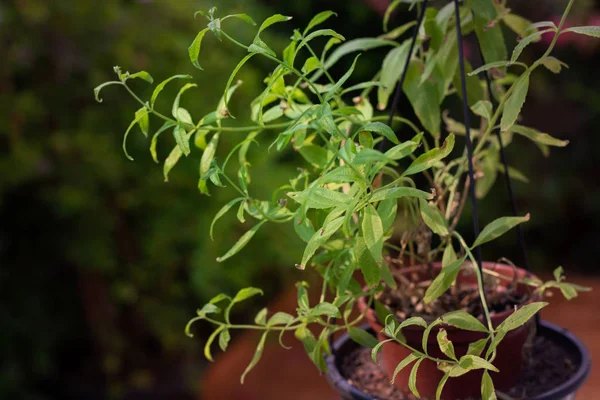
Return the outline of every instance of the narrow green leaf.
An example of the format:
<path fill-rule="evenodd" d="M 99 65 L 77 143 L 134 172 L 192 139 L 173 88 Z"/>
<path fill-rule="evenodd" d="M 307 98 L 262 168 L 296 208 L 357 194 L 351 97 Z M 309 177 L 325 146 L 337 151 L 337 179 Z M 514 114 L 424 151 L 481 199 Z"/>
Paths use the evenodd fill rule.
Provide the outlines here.
<path fill-rule="evenodd" d="M 397 200 L 392 198 L 386 198 L 380 202 L 377 208 L 377 211 L 381 219 L 384 232 L 388 231 L 392 227 L 394 222 L 396 218 L 398 208 L 397 204 Z"/>
<path fill-rule="evenodd" d="M 413 366 L 409 376 L 409 383 L 408 383 L 410 391 L 419 399 L 420 399 L 420 395 L 417 388 L 417 375 L 418 369 L 421 363 L 424 359 L 425 358 L 419 358 Z"/>
<path fill-rule="evenodd" d="M 522 223 L 529 221 L 531 215 L 527 214 L 526 216 L 522 217 L 502 217 L 495 220 L 486 226 L 481 232 L 474 243 L 472 249 L 490 241 L 504 234 L 509 230 Z"/>
<path fill-rule="evenodd" d="M 305 249 L 304 252 L 301 264 L 296 266 L 300 269 L 304 269 L 310 259 L 314 254 L 318 248 L 319 248 L 328 241 L 331 236 L 342 226 L 345 218 L 343 217 L 339 217 L 334 219 L 326 224 L 312 236 Z"/>
<path fill-rule="evenodd" d="M 406 141 L 389 149 L 385 154 L 388 157 L 394 160 L 398 160 L 403 158 L 411 154 L 415 151 L 418 146 L 418 143 L 413 141 Z"/>
<path fill-rule="evenodd" d="M 164 182 L 168 182 L 168 176 L 171 170 L 176 164 L 179 160 L 182 155 L 181 149 L 177 144 L 172 150 L 164 162 L 163 169 Z"/>
<path fill-rule="evenodd" d="M 454 282 L 467 256 L 465 256 L 441 269 L 440 273 L 436 277 L 427 289 L 424 298 L 424 303 L 429 303 L 440 297 Z"/>
<path fill-rule="evenodd" d="M 215 155 L 216 149 L 218 145 L 219 137 L 220 133 L 218 132 L 214 134 L 204 152 L 202 155 L 200 163 L 200 172 L 199 170 L 200 179 L 198 185 L 199 190 L 204 194 L 209 194 L 208 189 L 206 183 L 202 178 L 209 170 Z"/>
<path fill-rule="evenodd" d="M 99 97 L 100 92 L 104 87 L 117 84 L 118 85 L 123 85 L 123 83 L 119 81 L 111 81 L 103 83 L 95 88 L 94 89 L 94 96 L 96 101 L 102 104 L 103 100 L 103 99 Z"/>
<path fill-rule="evenodd" d="M 354 71 L 356 64 L 357 61 L 360 56 L 360 54 L 355 57 L 355 58 L 351 66 L 347 71 L 329 90 L 326 95 L 324 100 L 327 101 L 332 99 L 337 93 L 337 92 L 342 86 L 350 77 Z"/>
<path fill-rule="evenodd" d="M 400 144 L 393 130 L 387 125 L 380 122 L 371 122 L 358 129 L 358 132 L 366 131 L 370 132 L 374 132 L 379 134 L 385 137 L 393 143 L 396 144 Z"/>
<path fill-rule="evenodd" d="M 475 14 L 473 21 L 477 37 L 480 43 L 484 58 L 486 62 L 491 62 L 505 60 L 507 59 L 507 52 L 501 25 L 499 24 L 489 27 L 489 21 L 495 19 L 495 16 L 491 18 Z M 495 13 L 495 8 L 492 3 L 486 0 L 478 0 L 487 5 Z"/>
<path fill-rule="evenodd" d="M 445 267 L 457 260 L 457 257 L 451 241 L 446 245 L 446 246 L 444 250 L 442 261 L 442 266 Z"/>
<path fill-rule="evenodd" d="M 231 338 L 229 331 L 226 327 L 225 329 L 224 329 L 220 332 L 218 341 L 219 343 L 219 347 L 220 347 L 222 351 L 226 351 L 229 342 Z"/>
<path fill-rule="evenodd" d="M 305 242 L 308 243 L 312 237 L 315 233 L 315 229 L 311 221 L 308 217 L 304 216 L 300 213 L 301 209 L 299 209 L 294 219 L 294 228 L 299 237 Z"/>
<path fill-rule="evenodd" d="M 173 103 L 172 109 L 172 113 L 173 117 L 177 119 L 178 117 L 178 113 L 180 101 L 181 97 L 185 91 L 189 90 L 190 88 L 197 87 L 197 84 L 191 83 L 187 83 L 180 89 Z"/>
<path fill-rule="evenodd" d="M 173 135 L 175 139 L 177 144 L 184 155 L 187 156 L 191 153 L 189 142 L 187 139 L 187 133 L 181 122 L 174 127 Z"/>
<path fill-rule="evenodd" d="M 445 373 L 444 375 L 438 384 L 438 386 L 436 392 L 436 400 L 441 400 L 441 394 L 442 396 L 443 389 L 450 375 L 449 373 Z"/>
<path fill-rule="evenodd" d="M 334 12 L 330 11 L 323 11 L 314 16 L 309 23 L 303 33 L 303 35 L 305 35 L 313 28 L 318 25 L 323 23 L 324 22 L 332 16 L 336 16 L 338 15 Z"/>
<path fill-rule="evenodd" d="M 216 259 L 217 262 L 222 262 L 228 259 L 237 253 L 245 247 L 255 234 L 266 221 L 265 219 L 254 226 L 248 231 L 243 234 L 240 238 L 228 252 L 222 256 Z"/>
<path fill-rule="evenodd" d="M 268 320 L 267 325 L 269 326 L 282 325 L 286 325 L 290 323 L 294 318 L 293 316 L 284 312 L 277 312 Z"/>
<path fill-rule="evenodd" d="M 325 148 L 312 144 L 302 146 L 299 150 L 299 152 L 304 159 L 314 166 L 318 168 L 323 169 L 329 164 L 330 154 Z"/>
<path fill-rule="evenodd" d="M 307 209 L 312 208 L 323 209 L 337 207 L 341 207 L 345 208 L 351 200 L 347 194 L 334 190 L 328 189 L 321 187 L 311 187 L 302 192 L 288 192 L 287 195 L 295 201 L 304 205 Z"/>
<path fill-rule="evenodd" d="M 497 398 L 494 387 L 492 379 L 490 376 L 488 371 L 486 369 L 482 377 L 481 389 L 482 395 L 482 400 L 497 400 Z"/>
<path fill-rule="evenodd" d="M 362 232 L 366 245 L 376 262 L 380 262 L 382 260 L 383 244 L 383 228 L 381 219 L 378 214 L 376 209 L 369 203 L 364 209 L 362 223 Z"/>
<path fill-rule="evenodd" d="M 210 226 L 209 235 L 212 241 L 213 239 L 214 241 L 213 232 L 215 223 L 222 217 L 236 204 L 244 200 L 244 199 L 245 198 L 241 197 L 232 200 L 223 206 L 217 213 L 213 219 Z"/>
<path fill-rule="evenodd" d="M 341 41 L 345 40 L 344 36 L 343 36 L 331 29 L 322 29 L 313 32 L 307 35 L 300 43 L 297 48 L 296 52 L 298 52 L 312 40 L 318 37 L 325 36 L 333 37 Z"/>
<path fill-rule="evenodd" d="M 447 313 L 442 316 L 443 323 L 460 329 L 471 331 L 484 332 L 488 332 L 488 329 L 478 319 L 464 311 L 460 310 Z"/>
<path fill-rule="evenodd" d="M 490 370 L 496 372 L 500 372 L 494 365 L 482 358 L 477 356 L 471 355 L 465 355 L 460 358 L 459 362 L 459 366 L 464 369 L 468 371 L 479 369 L 483 369 Z"/>
<path fill-rule="evenodd" d="M 377 339 L 365 330 L 359 328 L 353 327 L 348 327 L 348 333 L 351 339 L 362 346 L 373 349 L 379 343 Z"/>
<path fill-rule="evenodd" d="M 400 371 L 416 360 L 420 358 L 412 352 L 411 354 L 402 360 L 398 365 L 394 371 L 391 382 L 393 384 L 395 380 L 396 377 Z"/>
<path fill-rule="evenodd" d="M 479 340 L 478 340 L 469 344 L 467 352 L 468 355 L 481 356 L 482 353 L 489 340 L 489 338 L 484 338 Z"/>
<path fill-rule="evenodd" d="M 234 14 L 226 16 L 223 19 L 222 17 L 222 21 L 224 21 L 230 18 L 234 18 L 239 19 L 253 26 L 255 26 L 257 25 L 255 21 L 249 16 L 246 14 L 241 13 L 239 14 Z"/>
<path fill-rule="evenodd" d="M 423 199 L 419 199 L 420 209 L 420 213 L 423 220 L 428 227 L 435 233 L 441 236 L 446 236 L 449 234 L 446 221 L 444 217 L 440 211 L 436 206 L 430 204 Z"/>
<path fill-rule="evenodd" d="M 456 360 L 456 357 L 453 344 L 447 337 L 447 333 L 445 329 L 439 329 L 437 336 L 437 341 L 441 351 L 447 356 L 452 359 Z"/>
<path fill-rule="evenodd" d="M 357 165 L 364 164 L 368 164 L 372 163 L 377 162 L 389 163 L 393 165 L 398 165 L 395 161 L 389 158 L 379 151 L 374 149 L 368 148 L 362 148 L 353 160 L 353 163 Z"/>
<path fill-rule="evenodd" d="M 453 148 L 455 141 L 455 137 L 453 134 L 449 134 L 445 140 L 441 147 L 433 149 L 423 154 L 413 161 L 411 164 L 403 174 L 404 176 L 416 174 L 431 167 L 442 159 L 449 155 Z"/>
<path fill-rule="evenodd" d="M 354 250 L 356 261 L 363 274 L 367 285 L 371 287 L 379 283 L 381 276 L 380 269 L 372 254 L 369 250 L 363 237 L 357 237 Z"/>
<path fill-rule="evenodd" d="M 321 302 L 314 307 L 311 311 L 310 314 L 314 316 L 318 316 L 323 315 L 335 318 L 340 318 L 341 316 L 340 312 L 338 308 L 332 304 L 327 302 Z"/>
<path fill-rule="evenodd" d="M 230 75 L 225 88 L 223 97 L 224 99 L 224 106 L 225 110 L 229 110 L 228 107 L 229 97 L 228 99 L 228 94 L 234 79 L 237 74 L 242 67 L 249 59 L 253 57 L 256 53 L 249 53 L 251 54 L 246 55 L 236 66 L 233 71 Z"/>
<path fill-rule="evenodd" d="M 165 122 L 157 131 L 153 136 L 151 142 L 150 148 L 150 152 L 154 161 L 157 163 L 159 163 L 156 148 L 159 135 L 171 127 L 176 126 L 174 125 L 176 124 L 171 121 L 165 121 Z"/>
<path fill-rule="evenodd" d="M 202 41 L 204 36 L 211 28 L 205 28 L 199 32 L 194 40 L 188 49 L 188 52 L 190 60 L 195 67 L 201 70 L 203 70 L 198 61 Z"/>
<path fill-rule="evenodd" d="M 507 61 L 501 60 L 502 61 L 497 61 L 488 63 L 474 70 L 467 75 L 472 76 L 473 76 L 493 68 L 505 67 L 511 64 Z"/>
<path fill-rule="evenodd" d="M 496 331 L 501 331 L 508 332 L 517 328 L 523 325 L 528 321 L 538 312 L 543 308 L 549 304 L 546 302 L 536 302 L 524 306 L 517 310 L 513 313 L 496 328 Z"/>
<path fill-rule="evenodd" d="M 506 101 L 504 110 L 501 121 L 501 130 L 506 131 L 510 129 L 516 121 L 524 104 L 529 88 L 529 72 L 525 72 L 515 83 L 513 92 Z"/>
<path fill-rule="evenodd" d="M 409 55 L 410 45 L 410 40 L 406 40 L 398 47 L 392 49 L 385 57 L 381 68 L 380 81 L 382 86 L 378 90 L 378 108 L 383 109 L 387 106 L 389 98 L 393 92 L 397 83 L 401 76 L 406 60 Z"/>
<path fill-rule="evenodd" d="M 143 118 L 147 117 L 147 113 L 136 113 L 136 115 L 134 119 L 130 124 L 125 133 L 123 138 L 123 142 L 122 147 L 124 152 L 126 156 L 129 160 L 133 160 L 133 158 L 131 157 L 127 151 L 126 146 L 126 142 L 129 134 L 132 128 L 140 122 Z"/>
<path fill-rule="evenodd" d="M 568 68 L 568 65 L 554 57 L 550 56 L 548 56 L 542 60 L 542 64 L 549 70 L 554 73 L 557 74 L 561 72 L 563 66 L 567 68 Z"/>
<path fill-rule="evenodd" d="M 264 20 L 259 29 L 257 36 L 266 29 L 270 26 L 276 23 L 285 22 L 290 20 L 293 18 L 290 16 L 285 16 L 280 14 L 276 14 L 271 16 Z"/>
<path fill-rule="evenodd" d="M 482 100 L 477 102 L 476 102 L 471 108 L 474 113 L 479 116 L 489 121 L 492 119 L 493 113 L 492 103 L 486 100 Z"/>
<path fill-rule="evenodd" d="M 586 35 L 588 36 L 600 38 L 600 26 L 581 26 L 577 27 L 573 27 L 565 29 L 560 33 L 562 34 L 568 32 L 572 32 L 574 33 Z"/>
<path fill-rule="evenodd" d="M 329 69 L 340 60 L 343 56 L 359 51 L 366 51 L 380 47 L 387 46 L 397 46 L 397 43 L 391 40 L 387 40 L 375 38 L 360 38 L 348 41 L 336 48 L 327 59 L 324 64 L 324 69 Z M 312 76 L 311 80 L 314 81 L 323 74 L 319 72 Z"/>
<path fill-rule="evenodd" d="M 550 146 L 560 147 L 564 147 L 569 144 L 569 140 L 560 140 L 553 137 L 548 134 L 540 132 L 532 128 L 527 127 L 519 125 L 513 125 L 510 129 L 510 131 L 522 135 L 535 142 Z"/>
<path fill-rule="evenodd" d="M 410 187 L 395 187 L 389 188 L 377 189 L 372 195 L 369 202 L 373 203 L 384 200 L 389 199 L 395 199 L 405 197 L 411 197 L 429 200 L 434 196 L 431 193 Z"/>
<path fill-rule="evenodd" d="M 254 319 L 254 322 L 258 325 L 266 325 L 266 316 L 268 311 L 267 308 L 262 308 L 257 314 Z"/>
<path fill-rule="evenodd" d="M 262 335 L 255 351 L 255 353 L 250 363 L 246 368 L 244 372 L 241 377 L 241 382 L 243 385 L 245 377 L 256 365 L 259 361 L 261 357 L 264 350 L 264 347 L 267 335 L 268 335 L 269 331 L 267 329 Z"/>
<path fill-rule="evenodd" d="M 320 67 L 320 60 L 313 56 L 310 56 L 306 61 L 304 65 L 301 70 L 303 74 L 307 74 L 311 72 Z"/>
<path fill-rule="evenodd" d="M 543 34 L 547 32 L 545 29 L 544 31 L 540 31 L 533 33 L 526 37 L 520 40 L 518 44 L 515 47 L 512 54 L 510 62 L 512 63 L 516 62 L 521 54 L 525 48 L 527 46 L 531 43 L 540 39 Z"/>
<path fill-rule="evenodd" d="M 225 329 L 225 325 L 220 325 L 209 337 L 204 347 L 204 354 L 205 358 L 211 362 L 215 361 L 213 360 L 210 347 L 216 338 L 219 333 L 224 329 Z"/>
<path fill-rule="evenodd" d="M 389 342 L 393 340 L 394 339 L 388 339 L 377 343 L 372 349 L 371 353 L 371 357 L 374 363 L 377 363 L 377 355 L 381 349 L 384 344 Z"/>
<path fill-rule="evenodd" d="M 148 72 L 144 71 L 142 71 L 129 75 L 128 79 L 134 79 L 138 78 L 144 80 L 149 83 L 152 84 L 154 81 L 152 77 Z"/>
<path fill-rule="evenodd" d="M 138 124 L 142 132 L 146 137 L 148 136 L 149 126 L 149 110 L 145 108 L 147 107 L 141 107 L 135 114 L 135 118 L 138 119 L 139 117 Z"/>

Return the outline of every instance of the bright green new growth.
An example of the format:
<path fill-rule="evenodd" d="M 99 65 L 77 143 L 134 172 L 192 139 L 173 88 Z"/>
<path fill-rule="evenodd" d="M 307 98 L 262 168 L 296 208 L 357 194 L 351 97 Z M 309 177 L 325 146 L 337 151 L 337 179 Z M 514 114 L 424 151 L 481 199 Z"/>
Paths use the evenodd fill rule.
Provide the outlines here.
<path fill-rule="evenodd" d="M 500 163 L 498 139 L 491 133 L 500 126 L 504 146 L 510 145 L 515 134 L 531 139 L 547 156 L 549 146 L 563 147 L 568 143 L 516 123 L 528 93 L 530 75 L 541 65 L 558 74 L 564 64 L 550 55 L 560 33 L 568 31 L 598 37 L 595 27 L 562 28 L 549 22 L 533 24 L 511 13 L 504 3 L 474 0 L 459 11 L 465 18 L 462 29 L 465 35 L 476 32 L 488 64 L 471 72 L 467 82 L 470 108 L 481 118 L 480 130 L 473 129 L 474 162 L 479 178 L 473 183 L 466 178 L 467 152 L 456 150 L 455 141 L 466 133 L 465 126 L 441 111 L 444 99 L 457 95 L 458 57 L 453 2 L 440 9 L 429 8 L 414 54 L 408 54 L 410 39 L 395 41 L 415 25 L 414 21 L 377 38 L 346 39 L 331 29 L 315 29 L 336 14 L 330 11 L 317 14 L 304 30 L 295 30 L 283 54 L 277 54 L 261 37 L 261 33 L 274 24 L 287 22 L 292 18 L 277 14 L 262 22 L 254 37 L 245 42 L 232 37 L 225 31 L 225 21 L 231 18 L 258 25 L 244 13 L 217 18 L 215 9 L 196 12 L 208 21 L 207 27 L 200 31 L 189 48 L 189 59 L 198 69 L 202 41 L 208 32 L 247 51 L 224 85 L 224 94 L 212 112 L 196 120 L 180 103 L 196 83 L 184 83 L 174 100 L 170 116 L 155 109 L 155 101 L 166 85 L 192 78 L 187 75 L 175 75 L 157 84 L 149 101 L 142 100 L 126 83 L 138 78 L 153 84 L 152 77 L 145 70 L 131 75 L 115 67 L 118 80 L 101 84 L 93 92 L 100 103 L 99 92 L 108 85 L 122 85 L 141 106 L 124 135 L 123 148 L 127 157 L 126 139 L 136 124 L 146 137 L 149 132 L 151 115 L 164 123 L 152 136 L 150 154 L 158 162 L 156 147 L 159 135 L 171 129 L 174 147 L 164 162 L 164 180 L 183 155 L 201 151 L 198 189 L 208 196 L 210 185 L 231 187 L 239 194 L 221 208 L 210 225 L 210 237 L 220 218 L 236 209 L 239 221 L 253 220 L 254 224 L 217 262 L 236 256 L 266 223 L 291 223 L 306 247 L 297 268 L 316 266 L 323 279 L 320 302 L 311 307 L 304 281 L 298 284 L 297 316 L 279 312 L 269 317 L 266 309 L 260 310 L 252 325 L 232 324 L 229 317 L 233 305 L 263 292 L 254 288 L 241 289 L 234 298 L 222 294 L 212 299 L 185 328 L 189 336 L 192 322 L 203 319 L 217 326 L 205 345 L 205 356 L 212 361 L 211 346 L 216 339 L 222 351 L 228 347 L 231 329 L 249 329 L 263 331 L 254 356 L 241 379 L 259 362 L 268 334 L 279 333 L 280 344 L 284 332 L 293 331 L 317 367 L 324 371 L 329 337 L 338 330 L 347 330 L 354 341 L 372 348 L 374 360 L 382 344 L 357 327 L 363 316 L 350 320 L 350 314 L 358 298 L 367 296 L 369 305 L 385 286 L 397 287 L 387 260 L 391 250 L 422 264 L 442 259 L 443 269 L 426 290 L 425 301 L 431 303 L 453 286 L 461 268 L 472 268 L 479 282 L 485 323 L 463 311 L 450 312 L 429 323 L 417 317 L 400 322 L 387 314 L 384 332 L 390 339 L 408 347 L 414 353 L 399 364 L 396 373 L 412 364 L 409 389 L 419 398 L 416 386 L 417 372 L 422 360 L 434 360 L 445 374 L 438 388 L 438 399 L 447 380 L 476 369 L 485 369 L 481 386 L 483 398 L 496 398 L 491 375 L 496 349 L 506 333 L 524 324 L 547 303 L 532 303 L 521 308 L 494 330 L 482 291 L 483 279 L 471 250 L 498 237 L 530 217 L 502 217 L 488 224 L 470 246 L 455 229 L 465 203 L 469 185 L 475 185 L 477 196 L 483 199 L 504 167 Z M 301 160 L 298 174 L 276 188 L 270 201 L 252 197 L 250 153 L 256 151 L 255 142 L 264 151 L 295 152 Z M 254 57 L 264 57 L 276 66 L 266 80 L 265 90 L 250 104 L 252 122 L 245 125 L 226 125 L 232 117 L 229 101 L 241 84 L 236 75 Z M 424 327 L 423 344 L 434 327 L 441 325 L 485 333 L 486 338 L 472 344 L 468 354 L 458 359 L 444 329 L 438 329 L 437 342 L 445 358 L 439 359 L 406 344 L 401 329 L 411 325 Z M 384 109 L 400 77 L 405 58 L 412 58 L 403 88 L 425 133 L 408 119 L 396 115 L 393 126 L 384 125 L 387 115 L 376 115 L 369 95 L 376 88 L 378 109 Z M 381 47 L 392 47 L 373 80 L 352 83 L 354 67 L 365 60 L 354 53 Z M 494 82 L 494 88 L 499 104 L 495 111 L 475 75 L 493 69 L 504 71 L 515 66 L 523 73 L 509 84 Z M 556 36 L 545 54 L 530 66 L 518 60 L 525 47 L 548 31 Z M 541 294 L 548 288 L 558 287 L 568 299 L 587 289 L 566 283 L 560 267 L 551 283 L 524 280 Z M 504 23 L 522 37 L 509 60 L 500 25 Z M 221 135 L 239 136 L 238 143 L 222 161 L 217 155 Z M 352 66 L 340 77 L 331 76 L 330 68 L 348 54 L 355 56 Z M 421 246 L 413 232 L 430 232 L 439 237 L 439 247 Z M 410 1 L 394 0 L 384 18 L 386 32 L 392 11 Z M 405 233 L 402 248 L 387 242 L 395 231 Z M 368 286 L 365 293 L 352 274 L 360 269 Z M 421 173 L 429 185 L 419 190 L 412 178 Z M 399 139 L 393 129 L 401 124 L 410 129 L 410 139 L 404 129 Z M 511 178 L 527 180 L 518 170 L 508 169 Z M 237 158 L 237 173 L 232 177 L 227 167 Z M 322 327 L 317 337 L 308 328 L 309 324 Z M 393 145 L 385 152 L 379 145 L 384 139 Z M 448 133 L 440 145 L 442 120 Z M 483 273 L 499 279 L 510 279 L 483 269 Z M 341 319 L 343 324 L 332 324 L 331 318 Z M 278 133 L 273 141 L 267 133 Z M 457 255 L 453 241 L 460 245 Z"/>

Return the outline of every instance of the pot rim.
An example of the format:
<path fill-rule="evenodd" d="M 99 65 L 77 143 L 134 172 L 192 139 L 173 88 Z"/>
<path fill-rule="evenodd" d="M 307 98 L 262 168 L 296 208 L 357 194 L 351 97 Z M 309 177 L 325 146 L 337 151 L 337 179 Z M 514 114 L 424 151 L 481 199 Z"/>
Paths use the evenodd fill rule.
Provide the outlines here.
<path fill-rule="evenodd" d="M 565 347 L 569 347 L 577 351 L 577 357 L 580 361 L 579 366 L 576 372 L 570 379 L 558 386 L 546 392 L 539 394 L 530 400 L 552 400 L 561 399 L 575 393 L 583 384 L 589 376 L 591 369 L 591 357 L 588 349 L 581 341 L 567 329 L 546 321 L 540 321 L 539 329 L 537 335 L 544 334 L 556 343 Z M 341 393 L 347 393 L 352 395 L 352 399 L 359 400 L 378 400 L 377 398 L 369 394 L 363 392 L 349 384 L 341 374 L 338 365 L 340 358 L 333 355 L 339 355 L 343 348 L 349 346 L 360 346 L 351 340 L 348 332 L 333 343 L 332 355 L 326 357 L 326 363 L 328 370 L 326 377 L 332 386 Z M 373 329 L 367 325 L 360 327 L 370 333 L 374 333 Z"/>
<path fill-rule="evenodd" d="M 376 315 L 375 311 L 372 307 L 368 307 L 364 297 L 359 297 L 357 302 L 360 312 L 366 311 L 365 317 L 369 320 L 377 324 L 379 329 L 383 329 L 383 325 Z M 529 278 L 536 278 L 536 276 L 530 272 L 521 268 L 508 265 L 503 263 L 493 262 L 488 262 L 484 261 L 483 265 L 494 265 L 496 269 L 500 268 L 505 269 L 516 270 L 520 273 Z M 496 313 L 490 317 L 495 325 L 500 323 L 513 314 L 515 310 L 508 310 L 500 313 Z M 426 265 L 422 264 L 404 268 L 402 271 L 406 273 L 412 273 L 417 271 Z M 539 296 L 534 295 L 521 305 L 519 306 L 523 306 L 540 300 Z M 448 331 L 463 331 L 460 329 L 449 325 L 443 324 L 444 328 Z M 409 330 L 422 330 L 423 328 L 411 325 L 403 328 Z M 441 262 L 433 262 L 434 267 L 441 267 Z M 476 318 L 480 321 L 485 324 L 485 320 L 482 318 Z M 466 261 L 465 264 L 471 264 L 470 262 Z"/>

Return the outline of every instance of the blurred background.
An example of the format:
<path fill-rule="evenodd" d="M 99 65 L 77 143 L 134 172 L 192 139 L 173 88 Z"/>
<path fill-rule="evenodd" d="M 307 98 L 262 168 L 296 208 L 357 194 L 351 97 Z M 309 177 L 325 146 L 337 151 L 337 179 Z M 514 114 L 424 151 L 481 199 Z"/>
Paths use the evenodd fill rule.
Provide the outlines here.
<path fill-rule="evenodd" d="M 235 318 L 249 321 L 257 309 L 274 301 L 284 304 L 295 280 L 308 278 L 293 267 L 303 249 L 291 230 L 274 225 L 262 230 L 244 252 L 222 265 L 214 261 L 247 229 L 232 216 L 223 220 L 212 243 L 208 237 L 208 226 L 216 211 L 233 196 L 227 189 L 212 191 L 212 197 L 202 197 L 196 188 L 199 154 L 194 154 L 176 165 L 165 184 L 160 165 L 153 164 L 146 141 L 139 133 L 130 136 L 129 151 L 136 160 L 130 163 L 121 152 L 122 135 L 137 107 L 116 85 L 103 90 L 104 103 L 95 103 L 92 89 L 113 77 L 113 64 L 132 72 L 147 70 L 158 82 L 175 73 L 190 73 L 201 88 L 186 94 L 186 107 L 196 116 L 213 111 L 231 70 L 244 54 L 207 34 L 199 60 L 205 71 L 194 69 L 187 56 L 187 47 L 205 23 L 192 17 L 195 11 L 217 5 L 220 13 L 246 12 L 258 22 L 276 12 L 294 17 L 291 23 L 274 25 L 263 38 L 279 52 L 295 27 L 304 27 L 316 12 L 331 9 L 339 14 L 327 24 L 347 38 L 381 35 L 381 15 L 387 0 L 310 0 L 282 2 L 275 0 L 103 0 L 3 0 L 0 4 L 0 320 L 0 399 L 202 399 L 211 371 L 220 368 L 224 384 L 238 385 L 239 373 L 210 365 L 202 357 L 203 340 L 210 334 L 209 326 L 197 325 L 194 340 L 183 335 L 183 328 L 198 307 L 219 292 L 235 293 L 239 288 L 252 285 L 265 289 L 264 298 L 238 307 Z M 529 176 L 530 184 L 514 183 L 520 208 L 533 214 L 525 229 L 533 270 L 544 275 L 560 264 L 589 284 L 599 272 L 596 263 L 600 256 L 600 198 L 597 150 L 600 145 L 600 79 L 596 78 L 600 57 L 600 42 L 565 35 L 554 54 L 570 66 L 563 74 L 535 73 L 523 123 L 572 142 L 566 149 L 553 149 L 551 158 L 544 157 L 532 144 L 522 142 L 509 148 L 510 163 Z M 270 195 L 269 181 L 284 181 L 295 169 L 274 152 L 251 161 L 257 198 Z M 239 113 L 263 88 L 262 78 L 273 66 L 256 57 L 239 73 L 244 84 L 233 99 Z M 544 0 L 543 8 L 533 2 L 509 0 L 509 6 L 533 21 L 559 18 L 566 0 Z M 501 179 L 481 206 L 481 219 L 486 222 L 511 211 Z M 593 0 L 577 0 L 568 23 L 574 25 L 600 25 L 600 6 Z M 509 234 L 484 250 L 487 260 L 506 255 L 519 264 L 521 257 Z M 386 52 L 372 51 L 355 72 L 357 78 L 370 79 Z M 166 110 L 178 87 L 172 84 L 157 104 Z M 531 60 L 545 51 L 544 43 L 530 45 L 525 56 Z M 251 34 L 251 28 L 232 23 L 232 33 L 237 37 Z M 394 26 L 412 17 L 403 7 L 393 20 Z M 163 160 L 173 144 L 163 140 L 157 149 Z M 275 368 L 287 360 L 265 357 L 264 364 Z M 265 398 L 255 393 L 220 398 Z M 149 97 L 147 86 L 135 83 L 138 92 Z M 506 31 L 507 43 L 515 43 L 515 37 Z M 470 230 L 467 217 L 462 230 Z M 348 66 L 341 61 L 338 71 Z"/>

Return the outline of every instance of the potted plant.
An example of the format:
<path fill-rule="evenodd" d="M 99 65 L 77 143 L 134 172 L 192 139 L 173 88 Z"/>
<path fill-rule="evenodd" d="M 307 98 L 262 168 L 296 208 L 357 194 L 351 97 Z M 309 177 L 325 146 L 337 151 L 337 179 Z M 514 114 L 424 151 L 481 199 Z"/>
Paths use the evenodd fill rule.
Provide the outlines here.
<path fill-rule="evenodd" d="M 151 117 L 163 123 L 152 139 L 151 150 L 155 155 L 158 135 L 172 131 L 174 147 L 164 164 L 171 167 L 184 155 L 201 150 L 199 191 L 209 195 L 209 185 L 233 187 L 239 195 L 223 206 L 210 225 L 211 236 L 221 216 L 235 211 L 240 221 L 254 223 L 217 262 L 224 262 L 235 256 L 266 223 L 291 224 L 306 248 L 296 268 L 314 267 L 322 278 L 318 302 L 310 302 L 306 282 L 297 283 L 298 308 L 295 315 L 261 309 L 251 325 L 233 323 L 229 316 L 235 305 L 263 292 L 257 288 L 243 288 L 234 296 L 221 294 L 202 307 L 188 325 L 202 319 L 216 327 L 204 348 L 209 360 L 214 341 L 225 351 L 235 328 L 262 331 L 256 352 L 240 380 L 259 362 L 267 337 L 293 332 L 317 367 L 327 374 L 343 397 L 375 398 L 348 384 L 340 369 L 354 348 L 348 339 L 368 348 L 400 392 L 418 397 L 453 399 L 502 397 L 517 385 L 517 377 L 535 361 L 536 337 L 546 340 L 542 345 L 566 346 L 579 352 L 578 373 L 567 376 L 568 396 L 584 381 L 590 363 L 585 349 L 574 339 L 533 317 L 548 303 L 542 302 L 546 289 L 558 287 L 568 299 L 585 289 L 564 281 L 562 268 L 555 269 L 555 279 L 546 283 L 508 261 L 483 263 L 479 247 L 527 221 L 530 215 L 501 217 L 479 230 L 476 207 L 503 170 L 508 181 L 521 176 L 505 162 L 504 147 L 524 137 L 533 141 L 545 151 L 549 145 L 563 147 L 568 143 L 517 123 L 529 86 L 529 76 L 541 65 L 557 74 L 564 64 L 550 55 L 558 36 L 565 31 L 600 37 L 598 27 L 563 28 L 563 22 L 574 1 L 570 0 L 560 25 L 544 22 L 533 24 L 510 12 L 504 2 L 474 0 L 461 6 L 454 0 L 439 10 L 417 1 L 418 20 L 396 28 L 379 37 L 347 41 L 335 31 L 321 27 L 334 12 L 319 12 L 303 30 L 294 30 L 287 47 L 278 55 L 260 36 L 271 25 L 292 19 L 277 13 L 263 21 L 251 39 L 234 38 L 227 29 L 235 21 L 257 25 L 245 13 L 218 17 L 216 8 L 196 13 L 208 21 L 189 47 L 189 58 L 198 69 L 202 40 L 208 32 L 247 51 L 230 76 L 215 111 L 196 119 L 181 105 L 182 95 L 196 84 L 186 82 L 175 97 L 170 116 L 154 108 L 156 99 L 168 83 L 192 77 L 177 74 L 156 86 L 149 100 L 142 100 L 127 83 L 134 78 L 154 82 L 147 72 L 128 73 L 115 66 L 118 79 L 95 88 L 96 99 L 106 85 L 122 85 L 141 106 L 124 136 L 124 152 L 128 135 L 137 125 L 147 136 Z M 273 197 L 267 201 L 252 196 L 251 154 L 278 150 L 298 161 L 298 173 L 287 182 L 273 182 Z M 244 64 L 254 57 L 266 58 L 276 67 L 265 80 L 265 90 L 250 104 L 252 121 L 245 125 L 230 122 L 236 113 L 228 104 L 241 83 L 236 77 Z M 378 47 L 391 47 L 374 79 L 350 84 L 359 55 L 342 76 L 333 76 L 330 69 L 344 56 Z M 525 47 L 545 34 L 555 35 L 546 53 L 530 66 L 518 60 Z M 463 55 L 463 37 L 473 34 L 479 43 L 485 63 L 474 71 Z M 469 198 L 472 205 L 475 240 L 470 244 L 455 228 Z M 458 96 L 464 103 L 463 123 L 441 112 L 441 104 Z M 506 24 L 523 37 L 508 58 L 500 24 Z M 395 115 L 401 92 L 407 95 L 418 121 Z M 226 154 L 218 156 L 221 135 L 241 135 L 238 144 Z M 545 387 L 536 398 L 556 398 L 556 388 Z M 384 20 L 384 27 L 401 0 L 391 4 Z M 480 120 L 479 129 L 471 129 L 471 110 Z M 339 331 L 348 335 L 332 346 L 331 339 Z M 463 152 L 454 144 L 464 135 L 466 148 Z M 487 76 L 487 85 L 480 84 L 478 73 Z M 389 115 L 378 115 L 375 110 L 389 109 Z M 412 38 L 396 40 L 412 30 Z M 387 102 L 398 84 L 391 107 Z M 372 330 L 360 327 L 366 319 Z M 442 119 L 448 133 L 442 136 Z M 264 144 L 258 152 L 253 144 Z"/>

